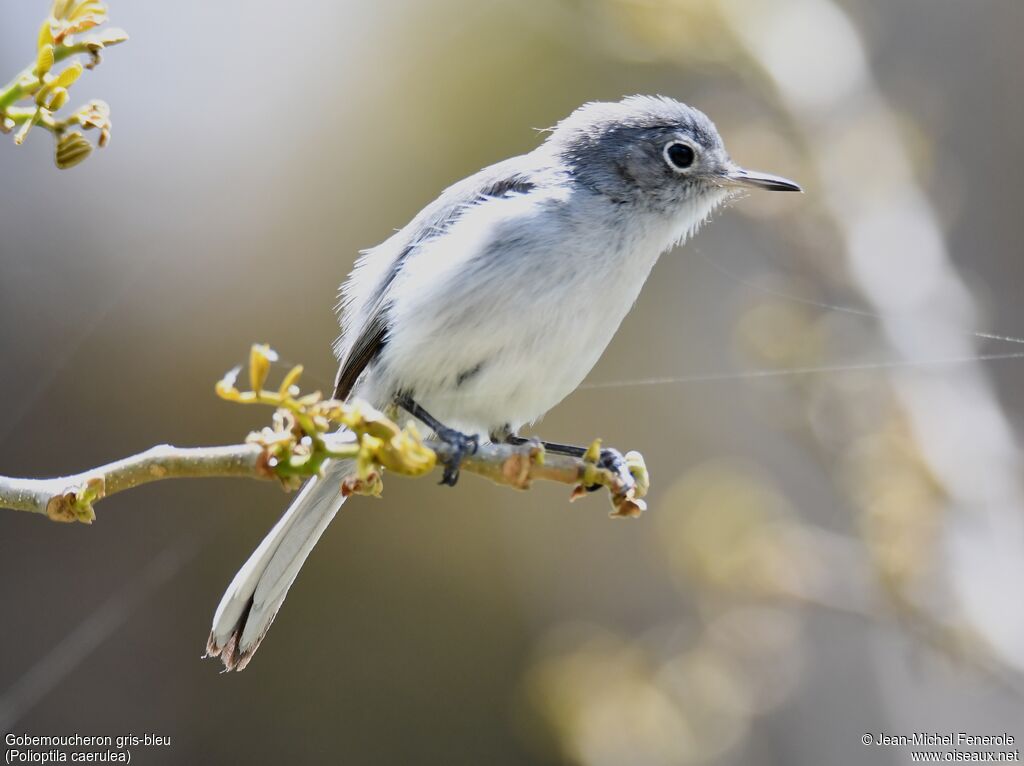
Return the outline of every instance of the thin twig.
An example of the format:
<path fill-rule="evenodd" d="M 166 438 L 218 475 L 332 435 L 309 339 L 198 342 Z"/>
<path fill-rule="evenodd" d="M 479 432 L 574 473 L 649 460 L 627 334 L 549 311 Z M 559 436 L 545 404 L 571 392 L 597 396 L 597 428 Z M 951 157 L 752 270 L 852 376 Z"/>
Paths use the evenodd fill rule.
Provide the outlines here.
<path fill-rule="evenodd" d="M 152 482 L 170 479 L 213 477 L 239 477 L 270 480 L 278 476 L 263 445 L 248 443 L 228 446 L 185 448 L 162 445 L 112 463 L 69 476 L 45 479 L 0 478 L 0 508 L 42 514 L 55 521 L 74 521 L 89 523 L 95 519 L 93 504 L 101 499 Z M 546 455 L 535 445 L 484 444 L 462 463 L 462 471 L 487 477 L 495 483 L 526 490 L 534 480 L 552 481 L 575 486 L 581 493 L 583 484 L 605 486 L 611 491 L 616 516 L 635 516 L 644 508 L 634 482 L 584 459 L 558 455 Z M 428 440 L 422 444 L 441 458 L 446 457 L 449 447 L 443 442 Z M 346 489 L 358 492 L 359 488 L 353 484 Z"/>
<path fill-rule="evenodd" d="M 71 128 L 97 129 L 99 133 L 98 146 L 103 147 L 109 142 L 111 125 L 109 107 L 101 101 L 93 100 L 61 119 L 55 116 L 68 102 L 70 89 L 77 81 L 85 69 L 92 69 L 101 62 L 100 53 L 109 47 L 126 41 L 129 37 L 122 29 L 98 28 L 107 21 L 106 6 L 91 0 L 55 0 L 37 35 L 35 59 L 10 81 L 0 87 L 0 133 L 14 133 L 14 144 L 21 145 L 31 130 L 38 125 L 52 133 L 56 140 L 55 162 L 58 168 L 65 169 L 77 165 L 89 156 L 93 148 L 80 131 Z M 56 66 L 66 59 L 74 59 L 68 66 L 58 70 Z M 15 106 L 24 99 L 33 102 L 28 106 Z"/>
<path fill-rule="evenodd" d="M 94 517 L 90 507 L 95 501 L 150 482 L 174 478 L 231 477 L 272 478 L 274 474 L 265 467 L 263 448 L 255 443 L 221 447 L 180 448 L 167 445 L 157 446 L 133 456 L 70 476 L 46 479 L 24 479 L 0 477 L 0 507 L 46 515 L 52 520 L 91 522 Z"/>

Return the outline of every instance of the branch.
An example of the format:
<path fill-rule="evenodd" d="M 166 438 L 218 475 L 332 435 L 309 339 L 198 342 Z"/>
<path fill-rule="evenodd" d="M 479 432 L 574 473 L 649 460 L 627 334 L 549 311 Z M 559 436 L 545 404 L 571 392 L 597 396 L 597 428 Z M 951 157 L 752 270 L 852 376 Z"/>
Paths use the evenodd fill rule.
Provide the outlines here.
<path fill-rule="evenodd" d="M 179 448 L 168 445 L 156 446 L 139 454 L 71 476 L 47 479 L 21 479 L 0 477 L 0 508 L 43 514 L 55 521 L 75 521 L 90 523 L 96 518 L 91 505 L 101 499 L 155 481 L 174 478 L 233 477 L 272 478 L 274 474 L 262 464 L 263 449 L 255 443 L 221 447 Z"/>
<path fill-rule="evenodd" d="M 260 445 L 250 443 L 227 446 L 184 448 L 167 445 L 156 446 L 136 455 L 70 476 L 47 479 L 20 479 L 0 476 L 0 508 L 42 514 L 54 521 L 91 523 L 95 518 L 93 504 L 104 498 L 153 482 L 170 479 L 239 477 L 265 480 L 279 478 L 268 462 L 267 453 Z M 543 448 L 532 445 L 485 444 L 472 456 L 465 459 L 461 466 L 462 471 L 488 478 L 497 484 L 525 490 L 537 479 L 575 486 L 572 499 L 581 496 L 586 487 L 606 487 L 611 491 L 616 517 L 637 516 L 644 508 L 643 502 L 622 477 L 583 458 L 545 454 Z M 377 494 L 355 480 L 339 488 L 346 493 Z M 424 446 L 443 457 L 450 448 L 445 442 L 426 440 Z"/>
<path fill-rule="evenodd" d="M 571 502 L 600 487 L 608 489 L 613 508 L 612 517 L 633 518 L 638 516 L 647 508 L 643 499 L 649 488 L 649 479 L 642 456 L 637 452 L 626 452 L 625 459 L 627 473 L 619 473 L 596 464 L 600 454 L 600 440 L 596 440 L 583 458 L 549 454 L 538 444 L 511 445 L 503 444 L 483 444 L 475 454 L 464 459 L 460 469 L 489 479 L 495 483 L 523 490 L 529 489 L 534 480 L 549 481 L 572 485 Z M 446 443 L 427 440 L 426 444 L 440 457 L 444 457 L 450 448 Z"/>
<path fill-rule="evenodd" d="M 276 406 L 272 427 L 250 434 L 245 443 L 230 446 L 185 448 L 162 445 L 112 463 L 66 477 L 43 479 L 0 478 L 0 508 L 42 514 L 54 521 L 91 523 L 95 518 L 94 504 L 104 498 L 151 482 L 175 478 L 238 477 L 278 480 L 287 490 L 320 473 L 326 460 L 353 460 L 353 472 L 338 489 L 344 494 L 380 495 L 384 470 L 412 477 L 427 475 L 451 454 L 451 446 L 440 440 L 422 440 L 411 423 L 403 429 L 372 407 L 323 399 L 316 393 L 300 397 L 297 382 L 303 368 L 293 367 L 276 392 L 262 388 L 275 355 L 266 345 L 252 347 L 249 375 L 253 391 L 241 392 L 234 385 L 240 369 L 233 370 L 216 386 L 220 397 L 243 404 L 262 404 Z M 642 511 L 649 482 L 642 458 L 637 452 L 626 454 L 626 469 L 618 472 L 599 465 L 600 440 L 595 440 L 583 458 L 547 454 L 539 444 L 484 444 L 462 462 L 461 469 L 513 488 L 528 489 L 536 479 L 573 485 L 572 500 L 602 486 L 609 490 L 615 517 L 634 517 Z"/>

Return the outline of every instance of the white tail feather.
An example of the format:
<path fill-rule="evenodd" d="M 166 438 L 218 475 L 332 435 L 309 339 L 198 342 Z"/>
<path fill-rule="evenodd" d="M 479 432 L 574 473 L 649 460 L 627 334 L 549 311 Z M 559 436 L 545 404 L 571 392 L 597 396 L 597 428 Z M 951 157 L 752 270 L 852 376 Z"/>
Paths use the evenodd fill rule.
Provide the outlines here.
<path fill-rule="evenodd" d="M 353 468 L 349 461 L 341 461 L 326 465 L 324 476 L 308 481 L 291 505 L 235 576 L 224 595 L 215 613 L 207 648 L 207 655 L 221 657 L 226 670 L 242 670 L 247 665 L 267 631 L 305 560 L 345 500 L 340 490 L 340 482 Z"/>

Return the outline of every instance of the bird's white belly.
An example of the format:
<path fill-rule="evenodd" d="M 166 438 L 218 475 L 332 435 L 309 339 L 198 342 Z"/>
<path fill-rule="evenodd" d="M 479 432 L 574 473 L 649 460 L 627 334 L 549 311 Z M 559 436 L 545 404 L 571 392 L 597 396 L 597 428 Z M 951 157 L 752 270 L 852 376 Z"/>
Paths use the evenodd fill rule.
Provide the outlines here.
<path fill-rule="evenodd" d="M 412 378 L 423 382 L 416 386 L 416 398 L 432 415 L 463 430 L 487 433 L 509 425 L 513 430 L 536 420 L 576 389 L 601 356 L 639 293 L 664 242 L 633 242 L 629 259 L 608 259 L 606 249 L 621 244 L 609 242 L 606 232 L 575 241 L 578 252 L 538 255 L 536 268 L 545 272 L 541 277 L 530 266 L 506 273 L 502 293 L 516 297 L 514 307 L 475 306 L 471 332 L 460 331 L 424 339 L 420 354 L 446 356 L 445 368 L 455 373 L 436 376 L 433 385 L 425 384 L 429 377 L 410 370 Z"/>
<path fill-rule="evenodd" d="M 659 255 L 693 225 L 693 218 L 671 219 L 630 213 L 628 218 L 606 202 L 595 200 L 590 210 L 575 206 L 579 218 L 571 219 L 540 209 L 532 225 L 523 226 L 524 211 L 510 208 L 508 229 L 501 220 L 465 220 L 445 238 L 446 251 L 427 249 L 403 270 L 403 283 L 397 287 L 393 330 L 367 385 L 383 400 L 400 390 L 408 393 L 436 418 L 463 431 L 485 434 L 509 425 L 513 430 L 538 419 L 577 387 L 597 362 L 637 297 Z M 473 240 L 479 232 L 489 232 L 490 242 Z"/>

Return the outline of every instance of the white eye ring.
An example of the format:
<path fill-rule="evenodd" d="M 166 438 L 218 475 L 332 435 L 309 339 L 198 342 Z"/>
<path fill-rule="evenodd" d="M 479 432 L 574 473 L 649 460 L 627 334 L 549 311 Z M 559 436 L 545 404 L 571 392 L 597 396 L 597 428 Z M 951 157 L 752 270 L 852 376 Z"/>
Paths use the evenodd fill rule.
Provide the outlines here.
<path fill-rule="evenodd" d="M 686 142 L 679 140 L 673 140 L 666 144 L 663 151 L 663 155 L 666 162 L 675 172 L 683 172 L 689 169 L 695 161 L 697 152 L 692 145 Z"/>

